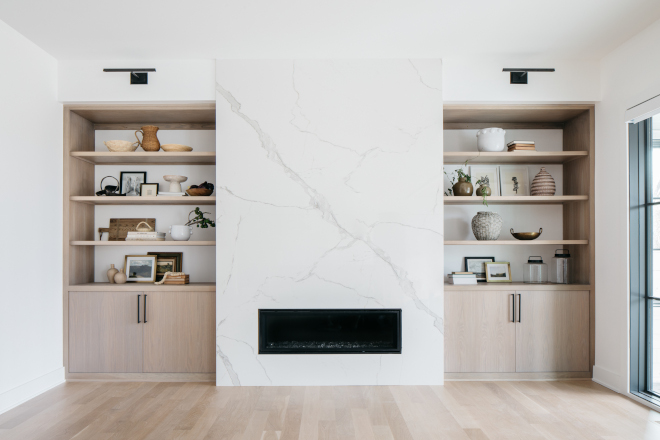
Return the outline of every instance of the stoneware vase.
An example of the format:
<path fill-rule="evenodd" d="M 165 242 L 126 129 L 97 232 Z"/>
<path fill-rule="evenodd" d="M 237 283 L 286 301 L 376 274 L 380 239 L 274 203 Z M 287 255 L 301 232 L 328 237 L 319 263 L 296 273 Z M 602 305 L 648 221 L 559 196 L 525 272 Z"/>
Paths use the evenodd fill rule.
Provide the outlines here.
<path fill-rule="evenodd" d="M 500 128 L 493 127 L 479 130 L 476 135 L 477 137 L 477 146 L 479 151 L 486 152 L 499 152 L 504 151 L 506 146 L 505 139 L 505 135 L 506 131 Z"/>
<path fill-rule="evenodd" d="M 192 230 L 192 226 L 182 225 L 171 225 L 169 232 L 173 240 L 178 241 L 188 241 L 193 234 Z"/>
<path fill-rule="evenodd" d="M 492 192 L 491 188 L 487 185 L 482 185 L 477 188 L 476 193 L 477 196 L 483 196 L 484 194 L 487 196 L 491 196 Z"/>
<path fill-rule="evenodd" d="M 467 178 L 460 177 L 457 182 L 452 186 L 454 196 L 472 196 L 473 192 L 473 185 L 465 180 Z"/>
<path fill-rule="evenodd" d="M 123 284 L 127 282 L 127 277 L 125 273 L 123 267 L 119 272 L 114 275 L 114 282 L 118 284 Z"/>
<path fill-rule="evenodd" d="M 556 191 L 556 187 L 554 178 L 545 170 L 545 167 L 541 167 L 540 171 L 535 177 L 531 185 L 531 196 L 554 196 Z"/>
<path fill-rule="evenodd" d="M 114 279 L 115 273 L 116 275 L 119 271 L 115 268 L 114 264 L 111 264 L 111 268 L 107 271 L 107 276 L 110 284 L 111 283 L 115 283 Z"/>
<path fill-rule="evenodd" d="M 477 240 L 483 241 L 484 240 L 498 240 L 502 226 L 502 219 L 500 215 L 494 212 L 480 211 L 473 218 L 471 224 L 473 233 Z"/>
<path fill-rule="evenodd" d="M 155 126 L 148 125 L 143 127 L 135 132 L 135 136 L 137 139 L 139 144 L 144 151 L 154 152 L 160 150 L 160 145 L 159 141 L 157 137 L 157 132 L 159 128 Z M 137 135 L 139 131 L 142 135 L 142 140 L 139 139 Z"/>

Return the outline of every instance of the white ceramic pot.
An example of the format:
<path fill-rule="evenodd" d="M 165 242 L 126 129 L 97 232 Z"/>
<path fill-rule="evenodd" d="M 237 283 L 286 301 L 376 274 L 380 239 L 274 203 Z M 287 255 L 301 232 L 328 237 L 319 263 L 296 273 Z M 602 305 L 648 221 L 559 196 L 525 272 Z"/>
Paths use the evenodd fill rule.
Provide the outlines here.
<path fill-rule="evenodd" d="M 504 151 L 506 146 L 505 141 L 505 135 L 506 131 L 504 129 L 492 127 L 494 128 L 487 128 L 479 130 L 476 135 L 477 137 L 477 146 L 479 151 L 486 152 L 497 152 Z"/>
<path fill-rule="evenodd" d="M 171 225 L 169 232 L 173 240 L 178 241 L 188 241 L 193 234 L 192 230 L 192 226 L 182 225 Z"/>

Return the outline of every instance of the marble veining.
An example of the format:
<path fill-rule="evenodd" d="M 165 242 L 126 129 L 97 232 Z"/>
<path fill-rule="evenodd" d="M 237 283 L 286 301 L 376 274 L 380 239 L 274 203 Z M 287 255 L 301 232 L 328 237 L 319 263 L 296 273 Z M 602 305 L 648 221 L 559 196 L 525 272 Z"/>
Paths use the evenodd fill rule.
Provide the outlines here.
<path fill-rule="evenodd" d="M 255 61 L 217 61 L 217 284 L 217 385 L 442 384 L 443 332 L 442 286 L 443 222 L 437 195 L 442 186 L 442 125 L 441 64 L 439 60 Z M 401 308 L 403 312 L 403 353 L 399 355 L 258 355 L 257 313 L 259 308 L 322 308 Z"/>

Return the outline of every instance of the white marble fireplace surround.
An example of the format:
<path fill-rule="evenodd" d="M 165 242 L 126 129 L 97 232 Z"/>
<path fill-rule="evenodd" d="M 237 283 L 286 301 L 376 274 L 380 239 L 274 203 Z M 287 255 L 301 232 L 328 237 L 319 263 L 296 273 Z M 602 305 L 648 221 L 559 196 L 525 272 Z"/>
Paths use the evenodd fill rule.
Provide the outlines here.
<path fill-rule="evenodd" d="M 217 60 L 217 384 L 223 386 L 354 385 L 443 384 L 443 249 L 441 60 L 293 60 Z M 259 308 L 402 308 L 403 354 L 289 355 L 258 355 L 258 312 Z"/>

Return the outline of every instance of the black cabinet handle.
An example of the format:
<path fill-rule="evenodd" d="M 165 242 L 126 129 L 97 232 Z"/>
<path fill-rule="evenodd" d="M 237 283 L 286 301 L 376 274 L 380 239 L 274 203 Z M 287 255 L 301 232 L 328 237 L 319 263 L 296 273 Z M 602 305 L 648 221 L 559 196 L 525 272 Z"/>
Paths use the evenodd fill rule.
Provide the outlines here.
<path fill-rule="evenodd" d="M 144 323 L 147 323 L 146 314 L 147 316 L 147 294 L 145 294 L 144 297 L 144 316 L 143 314 L 144 319 Z"/>
<path fill-rule="evenodd" d="M 515 294 L 512 294 L 512 318 L 511 322 L 516 322 L 515 317 L 515 304 L 516 300 L 515 298 Z"/>
<path fill-rule="evenodd" d="M 137 322 L 138 324 L 141 323 L 140 318 L 140 299 L 141 295 L 138 295 L 137 298 Z"/>
<path fill-rule="evenodd" d="M 518 322 L 521 322 L 521 304 L 522 298 L 521 294 L 518 294 L 519 299 L 518 302 Z"/>

